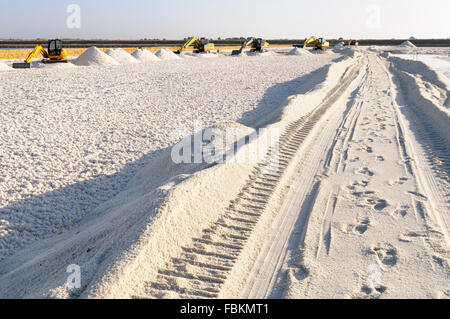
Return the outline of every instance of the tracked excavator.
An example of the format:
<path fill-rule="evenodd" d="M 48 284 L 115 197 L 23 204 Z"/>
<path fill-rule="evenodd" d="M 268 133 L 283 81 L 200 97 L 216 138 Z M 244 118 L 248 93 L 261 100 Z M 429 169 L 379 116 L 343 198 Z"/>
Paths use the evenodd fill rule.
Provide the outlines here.
<path fill-rule="evenodd" d="M 269 44 L 265 39 L 259 38 L 251 38 L 249 41 L 245 40 L 242 44 L 240 49 L 238 50 L 234 50 L 232 51 L 232 55 L 237 55 L 241 54 L 244 49 L 248 46 L 251 46 L 251 52 L 265 52 L 269 46 Z"/>
<path fill-rule="evenodd" d="M 174 53 L 179 54 L 186 50 L 189 46 L 193 45 L 194 46 L 193 53 L 209 53 L 210 51 L 215 49 L 214 43 L 210 43 L 208 39 L 202 38 L 199 39 L 195 37 L 191 37 L 176 51 L 174 51 Z"/>
<path fill-rule="evenodd" d="M 40 52 L 43 58 L 42 63 L 67 63 L 67 51 L 62 48 L 62 41 L 58 39 L 48 40 L 48 50 L 46 50 L 40 45 L 36 45 L 32 52 L 27 57 L 24 62 L 13 63 L 13 68 L 31 68 L 31 60 Z"/>
<path fill-rule="evenodd" d="M 314 36 L 313 36 L 309 38 L 305 40 L 305 41 L 301 47 L 306 48 L 308 44 L 313 43 L 313 46 L 314 50 L 324 50 L 329 47 L 330 43 L 323 38 L 318 38 Z"/>

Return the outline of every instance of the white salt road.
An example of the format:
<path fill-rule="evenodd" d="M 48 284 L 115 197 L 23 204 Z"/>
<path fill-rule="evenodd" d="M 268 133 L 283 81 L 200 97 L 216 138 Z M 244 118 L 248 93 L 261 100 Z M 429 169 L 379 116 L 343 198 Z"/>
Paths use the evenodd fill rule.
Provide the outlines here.
<path fill-rule="evenodd" d="M 404 87 L 388 69 L 396 70 L 395 60 L 392 64 L 370 54 L 359 75 L 341 97 L 330 109 L 327 120 L 320 125 L 311 147 L 301 160 L 296 177 L 274 223 L 241 297 L 262 298 L 272 297 L 281 298 L 448 298 L 449 253 L 448 228 L 450 224 L 448 198 L 450 149 L 441 142 L 449 136 L 447 128 L 431 130 L 425 123 L 433 117 L 425 115 L 415 104 L 419 99 L 407 101 L 398 97 L 418 88 Z M 435 81 L 427 84 L 438 89 L 440 84 Z M 441 120 L 449 124 L 448 112 Z M 438 108 L 441 102 L 427 108 Z M 410 67 L 410 72 L 419 68 Z"/>

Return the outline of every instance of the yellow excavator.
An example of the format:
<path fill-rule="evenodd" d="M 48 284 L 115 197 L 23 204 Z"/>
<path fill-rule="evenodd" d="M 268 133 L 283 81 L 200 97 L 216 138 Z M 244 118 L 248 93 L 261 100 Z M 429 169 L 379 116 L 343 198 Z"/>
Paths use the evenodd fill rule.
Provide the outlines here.
<path fill-rule="evenodd" d="M 240 49 L 238 50 L 233 50 L 231 54 L 232 55 L 237 55 L 241 54 L 244 49 L 248 46 L 251 46 L 251 52 L 265 52 L 269 46 L 269 41 L 268 43 L 265 39 L 259 38 L 251 38 L 251 39 L 247 41 L 247 40 L 243 42 Z"/>
<path fill-rule="evenodd" d="M 193 53 L 209 53 L 210 51 L 215 49 L 214 43 L 210 43 L 208 39 L 202 38 L 199 39 L 195 37 L 191 37 L 176 51 L 174 51 L 174 53 L 179 54 L 186 50 L 189 46 L 193 45 L 194 46 Z"/>
<path fill-rule="evenodd" d="M 314 36 L 313 36 L 309 38 L 305 40 L 305 41 L 303 44 L 303 48 L 306 48 L 309 43 L 313 43 L 314 47 L 314 50 L 324 50 L 330 46 L 329 42 L 327 41 L 323 38 L 318 38 Z"/>
<path fill-rule="evenodd" d="M 36 45 L 32 52 L 28 56 L 23 63 L 13 63 L 13 68 L 31 68 L 31 60 L 40 52 L 43 58 L 42 63 L 67 63 L 67 51 L 62 48 L 62 41 L 58 39 L 48 40 L 48 50 L 46 50 L 40 45 Z"/>

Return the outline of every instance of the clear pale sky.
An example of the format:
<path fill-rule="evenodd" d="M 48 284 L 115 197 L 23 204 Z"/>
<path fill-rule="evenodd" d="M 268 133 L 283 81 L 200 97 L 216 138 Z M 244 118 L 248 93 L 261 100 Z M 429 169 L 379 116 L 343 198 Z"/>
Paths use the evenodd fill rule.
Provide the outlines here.
<path fill-rule="evenodd" d="M 314 35 L 330 38 L 408 38 L 412 36 L 419 38 L 450 38 L 450 0 L 313 0 L 309 1 L 297 0 L 149 0 L 73 0 L 67 1 L 33 0 L 0 0 L 0 39 L 15 38 L 30 39 L 39 38 L 83 38 L 130 39 L 153 38 L 180 39 L 192 35 L 208 37 L 257 36 L 268 38 L 303 38 Z M 80 18 L 81 24 L 80 28 L 68 28 L 66 22 L 70 14 L 66 12 L 69 4 L 78 4 L 81 10 Z"/>

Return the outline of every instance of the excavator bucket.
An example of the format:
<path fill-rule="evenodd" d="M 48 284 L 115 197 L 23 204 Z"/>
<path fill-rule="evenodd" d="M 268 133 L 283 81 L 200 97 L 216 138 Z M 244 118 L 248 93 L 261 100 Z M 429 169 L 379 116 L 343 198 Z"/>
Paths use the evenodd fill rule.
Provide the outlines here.
<path fill-rule="evenodd" d="M 31 63 L 23 62 L 16 62 L 18 63 L 13 63 L 12 67 L 15 68 L 23 68 L 21 69 L 31 68 Z"/>
<path fill-rule="evenodd" d="M 242 50 L 232 50 L 231 55 L 238 55 L 242 53 Z"/>

